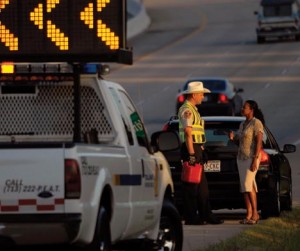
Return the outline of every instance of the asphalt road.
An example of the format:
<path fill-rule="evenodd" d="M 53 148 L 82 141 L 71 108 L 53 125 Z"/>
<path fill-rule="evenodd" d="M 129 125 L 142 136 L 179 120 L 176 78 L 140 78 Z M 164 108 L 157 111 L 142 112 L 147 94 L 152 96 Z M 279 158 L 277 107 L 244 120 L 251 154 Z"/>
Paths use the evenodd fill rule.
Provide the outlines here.
<path fill-rule="evenodd" d="M 186 79 L 192 76 L 219 76 L 229 78 L 236 86 L 244 89 L 243 98 L 256 100 L 264 113 L 267 123 L 281 147 L 286 143 L 292 143 L 299 146 L 300 140 L 300 121 L 298 117 L 300 106 L 299 94 L 300 88 L 300 70 L 300 43 L 292 40 L 274 41 L 260 45 L 256 44 L 256 37 L 255 33 L 256 19 L 253 12 L 258 9 L 259 1 L 255 0 L 149 0 L 144 0 L 148 13 L 153 23 L 146 32 L 129 41 L 134 51 L 134 64 L 130 66 L 112 65 L 112 73 L 107 78 L 120 83 L 126 88 L 133 98 L 145 122 L 149 135 L 153 132 L 161 129 L 165 121 L 175 113 L 175 101 L 178 90 L 183 84 Z M 222 215 L 225 219 L 225 224 L 216 226 L 211 225 L 201 226 L 184 226 L 184 251 L 195 251 L 234 235 L 249 226 L 241 226 L 238 222 L 245 210 L 236 211 L 222 211 Z M 299 152 L 288 155 L 293 171 L 293 187 L 294 205 L 300 205 L 300 187 Z"/>

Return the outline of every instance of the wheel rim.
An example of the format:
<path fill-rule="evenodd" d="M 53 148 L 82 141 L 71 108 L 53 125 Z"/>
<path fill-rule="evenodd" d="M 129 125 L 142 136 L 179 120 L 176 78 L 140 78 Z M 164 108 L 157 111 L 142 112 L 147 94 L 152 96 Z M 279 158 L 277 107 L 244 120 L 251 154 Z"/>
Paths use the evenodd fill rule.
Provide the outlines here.
<path fill-rule="evenodd" d="M 175 250 L 176 242 L 176 233 L 175 233 L 173 225 L 171 221 L 168 217 L 163 217 L 161 220 L 160 229 L 160 233 L 159 240 L 161 243 L 159 251 L 173 251 Z"/>

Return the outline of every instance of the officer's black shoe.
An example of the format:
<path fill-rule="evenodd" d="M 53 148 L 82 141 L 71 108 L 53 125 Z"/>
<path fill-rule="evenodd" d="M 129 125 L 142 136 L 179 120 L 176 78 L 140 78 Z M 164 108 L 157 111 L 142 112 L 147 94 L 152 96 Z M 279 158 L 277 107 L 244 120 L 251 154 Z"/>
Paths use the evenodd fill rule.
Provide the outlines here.
<path fill-rule="evenodd" d="M 220 219 L 215 216 L 211 215 L 207 221 L 209 224 L 223 224 L 224 222 L 224 220 Z"/>
<path fill-rule="evenodd" d="M 196 219 L 194 220 L 187 220 L 185 221 L 185 225 L 205 225 L 208 223 L 205 221 Z"/>

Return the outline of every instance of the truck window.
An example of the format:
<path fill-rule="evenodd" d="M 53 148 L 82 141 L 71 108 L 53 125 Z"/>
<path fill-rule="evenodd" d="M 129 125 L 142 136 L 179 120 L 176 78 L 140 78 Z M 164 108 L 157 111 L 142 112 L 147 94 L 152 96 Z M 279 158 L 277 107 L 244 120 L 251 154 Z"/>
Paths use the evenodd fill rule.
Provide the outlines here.
<path fill-rule="evenodd" d="M 144 125 L 138 113 L 129 97 L 128 98 L 127 94 L 122 91 L 120 91 L 120 94 L 122 98 L 125 103 L 125 108 L 128 115 L 129 116 L 134 127 L 134 128 L 138 142 L 139 145 L 142 146 L 146 147 L 149 151 L 150 147 L 149 142 L 147 136 L 144 126 Z"/>
<path fill-rule="evenodd" d="M 123 124 L 125 129 L 129 144 L 132 145 L 134 144 L 133 140 L 132 131 L 130 124 L 130 123 L 127 118 L 126 113 L 123 106 L 122 107 L 122 103 L 118 96 L 116 92 L 113 88 L 110 88 L 111 93 L 114 99 L 116 104 L 117 104 L 118 109 L 122 118 Z"/>

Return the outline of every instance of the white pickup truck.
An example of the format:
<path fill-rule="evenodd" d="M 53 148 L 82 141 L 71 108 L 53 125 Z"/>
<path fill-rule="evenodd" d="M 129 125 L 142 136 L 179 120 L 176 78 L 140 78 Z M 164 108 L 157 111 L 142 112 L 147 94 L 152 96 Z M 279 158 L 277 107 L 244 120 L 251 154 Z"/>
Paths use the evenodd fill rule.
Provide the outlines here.
<path fill-rule="evenodd" d="M 153 134 L 149 143 L 143 123 L 135 107 L 127 93 L 119 84 L 104 80 L 96 74 L 83 74 L 80 66 L 71 67 L 52 64 L 41 67 L 37 65 L 15 65 L 11 70 L 11 74 L 1 73 L 0 79 L 0 242 L 2 247 L 11 245 L 60 244 L 75 245 L 84 250 L 94 251 L 99 250 L 132 250 L 132 244 L 135 250 L 161 250 L 182 251 L 183 234 L 180 216 L 172 203 L 172 198 L 174 190 L 168 163 L 160 151 L 179 147 L 178 136 L 171 132 L 158 132 Z"/>
<path fill-rule="evenodd" d="M 257 29 L 256 27 L 257 43 L 264 43 L 267 39 L 272 38 L 288 38 L 292 37 L 299 42 L 300 38 L 300 0 L 261 0 L 260 3 L 259 11 L 255 11 L 254 14 L 257 15 Z"/>

